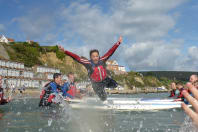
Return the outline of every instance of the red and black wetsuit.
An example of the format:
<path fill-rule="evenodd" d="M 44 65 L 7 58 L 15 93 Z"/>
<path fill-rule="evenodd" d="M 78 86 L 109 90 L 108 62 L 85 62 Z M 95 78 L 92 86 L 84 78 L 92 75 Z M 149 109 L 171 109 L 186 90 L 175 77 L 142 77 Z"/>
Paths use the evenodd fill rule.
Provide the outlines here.
<path fill-rule="evenodd" d="M 49 83 L 48 83 L 44 86 L 45 88 L 43 89 L 41 94 L 40 97 L 39 107 L 42 106 L 50 106 L 53 102 L 54 97 L 55 99 L 55 95 L 57 92 L 58 94 L 60 90 L 60 86 L 54 82 L 53 81 Z"/>
<path fill-rule="evenodd" d="M 3 105 L 8 103 L 8 100 L 6 99 L 4 99 L 4 95 L 3 88 L 0 88 L 0 105 Z"/>
<path fill-rule="evenodd" d="M 71 57 L 75 60 L 81 64 L 85 66 L 88 72 L 88 75 L 91 80 L 92 84 L 92 86 L 95 92 L 99 97 L 100 99 L 104 101 L 107 97 L 106 93 L 104 89 L 105 87 L 109 88 L 113 88 L 117 87 L 117 82 L 112 79 L 108 77 L 107 76 L 106 66 L 106 62 L 113 54 L 120 44 L 120 42 L 118 42 L 114 44 L 114 45 L 104 56 L 100 57 L 98 64 L 94 64 L 91 60 L 84 59 L 73 53 L 68 51 L 65 51 L 65 55 L 66 54 Z"/>
<path fill-rule="evenodd" d="M 171 90 L 169 98 L 170 97 L 174 97 L 175 95 L 175 91 L 177 91 L 173 89 L 174 90 Z"/>

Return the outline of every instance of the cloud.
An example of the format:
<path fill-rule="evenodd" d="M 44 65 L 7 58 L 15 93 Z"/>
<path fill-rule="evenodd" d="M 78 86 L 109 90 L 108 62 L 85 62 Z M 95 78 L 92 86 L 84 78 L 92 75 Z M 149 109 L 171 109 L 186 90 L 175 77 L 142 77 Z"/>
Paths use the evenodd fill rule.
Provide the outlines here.
<path fill-rule="evenodd" d="M 156 39 L 162 37 L 168 33 L 168 31 L 174 27 L 176 21 L 173 16 L 175 14 L 167 13 L 176 7 L 184 2 L 184 0 L 177 1 L 167 0 L 169 1 L 159 0 L 124 0 L 122 1 L 113 1 L 111 8 L 110 6 L 111 11 L 104 13 L 100 6 L 91 4 L 86 2 L 84 3 L 77 2 L 73 3 L 68 7 L 63 8 L 62 12 L 60 15 L 64 18 L 66 23 L 64 27 L 75 33 L 74 35 L 78 35 L 82 37 L 83 41 L 94 44 L 100 41 L 104 43 L 111 42 L 110 39 L 114 38 L 115 35 L 122 35 L 127 37 L 131 40 L 141 41 L 150 40 Z"/>
<path fill-rule="evenodd" d="M 180 70 L 193 71 L 197 71 L 198 69 L 198 57 L 197 53 L 198 51 L 198 47 L 196 46 L 191 46 L 193 47 L 189 47 L 187 50 L 187 56 L 183 56 L 180 60 L 179 63 L 181 64 L 176 67 Z"/>
<path fill-rule="evenodd" d="M 6 31 L 5 30 L 5 26 L 2 24 L 0 24 L 0 32 Z"/>
<path fill-rule="evenodd" d="M 135 70 L 139 71 L 146 70 L 176 70 L 175 67 L 177 65 L 177 61 L 181 56 L 181 45 L 182 44 L 170 42 L 172 43 L 168 43 L 165 41 L 149 41 L 145 42 L 135 43 L 124 48 L 126 49 L 123 55 L 123 56 L 127 56 L 125 58 L 126 63 L 127 61 L 131 70 Z"/>
<path fill-rule="evenodd" d="M 23 16 L 19 17 L 13 19 L 12 22 L 16 22 L 19 25 L 20 29 L 24 35 L 25 35 L 27 39 L 32 39 L 37 40 L 46 41 L 41 38 L 47 38 L 47 42 L 48 40 L 49 42 L 49 37 L 48 37 L 51 32 L 55 26 L 54 22 L 55 23 L 53 15 L 53 13 L 51 14 L 47 12 L 43 11 L 39 9 L 34 9 L 32 10 L 27 12 L 27 14 Z"/>

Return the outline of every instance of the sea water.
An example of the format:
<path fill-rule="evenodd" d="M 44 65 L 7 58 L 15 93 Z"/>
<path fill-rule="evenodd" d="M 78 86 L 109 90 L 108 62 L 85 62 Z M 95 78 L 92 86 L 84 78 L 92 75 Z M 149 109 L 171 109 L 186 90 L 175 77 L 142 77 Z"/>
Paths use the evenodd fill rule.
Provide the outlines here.
<path fill-rule="evenodd" d="M 0 132 L 174 132 L 197 131 L 192 124 L 192 122 L 185 114 L 182 109 L 177 109 L 154 111 L 125 111 L 107 110 L 85 109 L 72 109 L 67 103 L 60 107 L 55 105 L 49 108 L 48 107 L 42 108 L 38 108 L 39 99 L 27 98 L 15 100 L 11 103 L 4 106 L 0 106 L 0 111 L 3 115 L 0 121 Z M 126 95 L 109 95 L 110 97 L 121 98 L 159 98 L 167 98 L 168 94 L 166 93 L 159 93 L 155 94 L 148 94 Z"/>

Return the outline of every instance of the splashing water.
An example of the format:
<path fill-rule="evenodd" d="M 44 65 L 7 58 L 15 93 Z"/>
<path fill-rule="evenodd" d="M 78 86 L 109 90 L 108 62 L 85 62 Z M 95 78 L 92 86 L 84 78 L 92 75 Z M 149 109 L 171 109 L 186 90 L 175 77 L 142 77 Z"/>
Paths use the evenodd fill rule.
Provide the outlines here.
<path fill-rule="evenodd" d="M 160 131 L 167 132 L 195 132 L 197 131 L 193 125 L 191 120 L 186 117 L 184 122 L 184 117 L 185 113 L 180 109 L 160 111 L 148 112 L 142 112 L 124 111 L 106 110 L 80 109 L 75 109 L 71 108 L 69 102 L 63 101 L 62 97 L 57 97 L 57 104 L 54 105 L 48 108 L 48 107 L 39 108 L 38 105 L 39 99 L 32 99 L 28 98 L 15 100 L 9 104 L 1 107 L 4 112 L 4 116 L 0 122 L 0 131 L 5 132 L 22 132 L 20 131 L 29 132 L 35 131 L 44 132 L 55 132 L 53 131 L 62 132 L 138 132 L 156 132 Z M 124 98 L 120 95 L 117 95 L 116 98 Z M 130 95 L 124 96 L 130 98 Z M 58 105 L 61 104 L 61 107 Z M 141 94 L 138 96 L 142 96 Z M 149 96 L 149 94 L 146 95 Z"/>
<path fill-rule="evenodd" d="M 186 116 L 183 124 L 181 128 L 180 127 L 180 132 L 198 132 L 198 130 L 194 124 L 193 123 L 191 119 L 189 118 L 191 117 Z"/>

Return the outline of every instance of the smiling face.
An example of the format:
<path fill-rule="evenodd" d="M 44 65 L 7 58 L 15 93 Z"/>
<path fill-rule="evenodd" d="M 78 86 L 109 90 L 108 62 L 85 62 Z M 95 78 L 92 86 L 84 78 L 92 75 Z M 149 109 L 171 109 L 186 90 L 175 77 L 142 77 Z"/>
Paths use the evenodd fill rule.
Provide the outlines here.
<path fill-rule="evenodd" d="M 59 77 L 56 77 L 54 81 L 59 85 L 61 85 L 62 79 L 61 75 L 57 76 Z"/>
<path fill-rule="evenodd" d="M 171 88 L 175 90 L 176 88 L 176 84 L 175 83 L 171 83 Z"/>
<path fill-rule="evenodd" d="M 191 76 L 189 81 L 192 83 L 195 83 L 197 80 L 197 76 L 195 75 L 193 75 Z"/>
<path fill-rule="evenodd" d="M 68 79 L 71 80 L 69 81 L 73 83 L 75 80 L 75 78 L 73 74 L 69 74 L 68 77 Z"/>
<path fill-rule="evenodd" d="M 90 56 L 92 61 L 93 61 L 94 64 L 97 64 L 99 61 L 99 56 L 98 52 L 92 52 L 91 56 Z"/>

